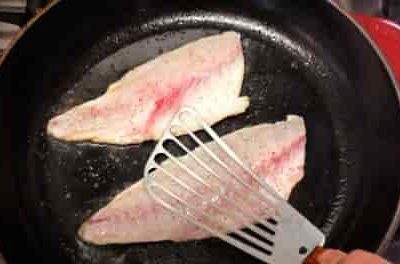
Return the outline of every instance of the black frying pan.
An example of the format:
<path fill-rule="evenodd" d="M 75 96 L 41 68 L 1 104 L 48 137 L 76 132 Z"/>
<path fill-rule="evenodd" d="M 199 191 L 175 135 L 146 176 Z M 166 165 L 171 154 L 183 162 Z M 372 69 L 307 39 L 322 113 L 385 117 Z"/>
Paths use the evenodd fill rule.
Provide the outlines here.
<path fill-rule="evenodd" d="M 290 202 L 327 235 L 327 247 L 337 247 L 345 250 L 356 248 L 382 251 L 390 239 L 399 216 L 397 211 L 400 191 L 400 178 L 396 169 L 400 161 L 400 111 L 392 75 L 368 40 L 351 21 L 328 2 L 320 1 L 311 5 L 285 1 L 137 0 L 84 1 L 70 0 L 56 3 L 25 30 L 3 61 L 0 68 L 1 167 L 0 186 L 1 195 L 0 246 L 10 263 L 21 263 L 25 258 L 43 263 L 256 263 L 253 259 L 216 239 L 178 243 L 167 242 L 97 247 L 77 239 L 76 231 L 82 221 L 125 187 L 142 177 L 143 166 L 155 143 L 150 141 L 140 145 L 116 146 L 98 144 L 62 142 L 45 135 L 45 126 L 50 117 L 75 105 L 100 95 L 108 85 L 134 66 L 191 40 L 225 30 L 236 30 L 242 34 L 246 65 L 243 93 L 251 97 L 251 105 L 247 113 L 224 121 L 214 127 L 222 134 L 244 126 L 280 120 L 291 112 L 305 117 L 307 131 L 306 176 L 291 194 Z"/>

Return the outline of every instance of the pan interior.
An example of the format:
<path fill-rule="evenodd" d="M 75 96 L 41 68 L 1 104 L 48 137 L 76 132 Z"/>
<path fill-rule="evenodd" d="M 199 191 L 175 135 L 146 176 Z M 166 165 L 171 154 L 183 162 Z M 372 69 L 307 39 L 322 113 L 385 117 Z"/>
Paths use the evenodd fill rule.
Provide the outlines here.
<path fill-rule="evenodd" d="M 225 14 L 200 12 L 188 14 L 175 14 L 149 21 L 141 27 L 140 34 L 127 34 L 134 31 L 129 26 L 103 36 L 92 47 L 79 57 L 52 93 L 46 95 L 44 104 L 32 114 L 31 139 L 29 155 L 30 174 L 28 178 L 31 196 L 28 202 L 35 209 L 31 212 L 37 224 L 36 229 L 46 245 L 57 245 L 55 250 L 69 262 L 76 263 L 252 263 L 256 261 L 216 239 L 177 243 L 167 242 L 124 245 L 94 246 L 79 240 L 76 235 L 79 225 L 91 214 L 104 205 L 117 193 L 141 178 L 144 164 L 156 142 L 149 142 L 136 145 L 116 146 L 101 144 L 63 142 L 46 136 L 45 127 L 49 118 L 71 107 L 101 95 L 110 83 L 120 78 L 126 71 L 160 54 L 201 37 L 229 30 L 241 33 L 246 65 L 242 94 L 251 97 L 250 107 L 246 113 L 222 121 L 213 127 L 222 135 L 239 128 L 261 123 L 283 120 L 287 114 L 298 114 L 305 118 L 307 130 L 306 161 L 305 178 L 295 188 L 289 201 L 326 234 L 330 245 L 330 234 L 337 218 L 342 214 L 348 180 L 348 170 L 342 168 L 353 159 L 346 150 L 346 143 L 341 139 L 339 126 L 332 121 L 334 117 L 327 99 L 337 86 L 350 87 L 343 73 L 338 70 L 333 59 L 328 56 L 322 61 L 318 49 L 308 42 L 306 37 L 271 24 L 261 24 L 252 20 Z"/>

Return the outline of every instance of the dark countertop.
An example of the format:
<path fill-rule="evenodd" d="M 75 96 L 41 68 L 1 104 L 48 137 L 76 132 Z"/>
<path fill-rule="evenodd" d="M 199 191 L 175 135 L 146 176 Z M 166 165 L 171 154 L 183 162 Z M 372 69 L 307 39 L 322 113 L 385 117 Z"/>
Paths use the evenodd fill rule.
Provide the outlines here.
<path fill-rule="evenodd" d="M 0 252 L 0 264 L 6 264 L 4 259 L 2 255 L 1 254 Z"/>

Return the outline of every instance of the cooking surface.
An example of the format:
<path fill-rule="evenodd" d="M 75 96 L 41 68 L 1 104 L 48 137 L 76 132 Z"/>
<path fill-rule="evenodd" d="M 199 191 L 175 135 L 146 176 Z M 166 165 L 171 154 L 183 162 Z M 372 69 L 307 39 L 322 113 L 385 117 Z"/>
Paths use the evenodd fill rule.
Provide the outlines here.
<path fill-rule="evenodd" d="M 75 239 L 77 228 L 87 216 L 105 204 L 111 196 L 133 182 L 141 178 L 144 164 L 154 146 L 153 142 L 118 147 L 93 144 L 73 144 L 46 137 L 42 130 L 50 116 L 62 109 L 101 94 L 109 83 L 132 67 L 161 53 L 200 37 L 220 32 L 212 28 L 208 29 L 169 30 L 165 33 L 150 36 L 139 41 L 129 40 L 131 44 L 106 57 L 81 76 L 65 75 L 63 81 L 64 90 L 55 96 L 44 95 L 36 98 L 46 98 L 42 107 L 31 116 L 33 123 L 32 134 L 41 135 L 33 139 L 29 155 L 30 165 L 35 169 L 26 180 L 34 195 L 29 203 L 33 207 L 38 204 L 43 206 L 37 210 L 39 222 L 50 221 L 46 229 L 39 231 L 49 244 L 57 244 L 60 239 L 65 247 L 59 252 L 81 261 L 86 261 L 88 257 L 95 263 L 110 262 L 114 259 L 125 257 L 125 263 L 161 263 L 159 259 L 164 259 L 163 263 L 189 260 L 193 263 L 199 263 L 206 260 L 210 263 L 252 263 L 247 256 L 234 251 L 226 253 L 226 247 L 222 242 L 213 240 L 174 244 L 164 243 L 133 245 L 125 249 L 111 246 L 104 248 L 100 248 L 85 244 Z M 323 103 L 332 89 L 323 87 L 333 87 L 339 83 L 344 87 L 349 87 L 332 68 L 321 65 L 312 50 L 299 46 L 309 57 L 296 56 L 290 53 L 287 47 L 280 45 L 281 33 L 276 33 L 272 39 L 268 34 L 273 31 L 272 25 L 261 38 L 253 29 L 252 23 L 243 23 L 242 28 L 235 28 L 241 32 L 247 71 L 241 94 L 250 96 L 251 105 L 246 113 L 223 121 L 215 126 L 218 132 L 224 134 L 239 128 L 250 125 L 281 120 L 289 113 L 305 115 L 308 126 L 308 137 L 313 138 L 308 145 L 306 179 L 299 184 L 291 197 L 291 202 L 329 234 L 333 225 L 345 210 L 342 197 L 348 187 L 339 183 L 348 181 L 347 176 L 354 168 L 343 163 L 337 165 L 338 155 L 344 160 L 353 160 L 352 151 L 344 150 L 349 148 L 341 136 L 337 137 L 332 134 L 332 122 Z M 90 49 L 86 54 L 96 54 L 96 49 L 104 49 L 117 39 L 122 42 L 125 33 L 121 30 L 98 43 L 95 49 Z M 74 64 L 75 69 L 83 69 L 92 58 L 84 58 Z M 322 88 L 318 78 L 319 74 L 325 77 Z M 202 14 L 198 15 L 203 18 L 212 19 Z M 221 253 L 213 254 L 218 248 Z M 349 182 L 349 186 L 353 187 L 353 182 Z M 52 226 L 50 234 L 48 226 Z M 60 200 L 60 194 L 65 195 Z M 344 171 L 338 173 L 339 168 Z M 179 248 L 183 252 L 178 254 Z"/>

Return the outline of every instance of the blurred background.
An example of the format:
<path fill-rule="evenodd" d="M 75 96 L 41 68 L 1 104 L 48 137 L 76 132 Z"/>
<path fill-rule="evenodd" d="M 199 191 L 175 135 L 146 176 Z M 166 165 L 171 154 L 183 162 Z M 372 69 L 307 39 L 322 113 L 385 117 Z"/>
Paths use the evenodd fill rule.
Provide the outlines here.
<path fill-rule="evenodd" d="M 333 0 L 338 4 L 344 9 L 353 12 L 357 12 L 369 15 L 379 16 L 387 18 L 394 20 L 399 23 L 400 21 L 400 0 Z"/>
<path fill-rule="evenodd" d="M 24 24 L 50 2 L 58 0 L 0 0 L 0 57 L 13 37 Z M 350 12 L 357 12 L 363 14 L 383 17 L 394 21 L 400 25 L 400 0 L 331 0 L 336 3 L 342 8 Z"/>
<path fill-rule="evenodd" d="M 33 16 L 39 12 L 44 6 L 51 2 L 57 0 L 0 0 L 0 54 L 2 53 L 15 33 Z M 364 14 L 382 17 L 390 19 L 400 24 L 400 0 L 331 0 L 344 9 L 351 12 L 358 12 Z"/>
<path fill-rule="evenodd" d="M 10 41 L 20 28 L 22 26 L 32 17 L 39 12 L 42 8 L 53 0 L 0 0 L 0 56 L 8 45 Z"/>

